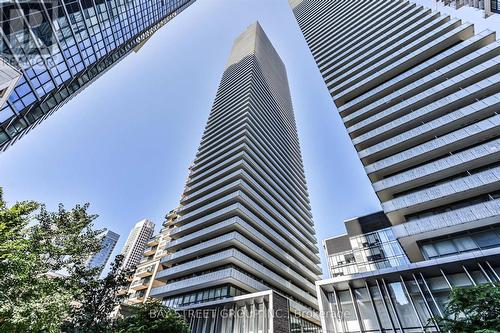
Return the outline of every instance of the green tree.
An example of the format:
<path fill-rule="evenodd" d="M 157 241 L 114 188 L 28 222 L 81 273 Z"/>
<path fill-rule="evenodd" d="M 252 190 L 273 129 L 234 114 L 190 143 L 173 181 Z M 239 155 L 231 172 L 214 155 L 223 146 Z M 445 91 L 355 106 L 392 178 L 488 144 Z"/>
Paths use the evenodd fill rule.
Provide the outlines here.
<path fill-rule="evenodd" d="M 114 333 L 120 333 L 189 333 L 189 326 L 182 316 L 181 316 L 175 311 L 163 305 L 158 300 L 150 300 L 143 304 L 130 306 L 128 310 L 130 314 L 116 323 Z"/>
<path fill-rule="evenodd" d="M 81 280 L 81 287 L 76 299 L 72 306 L 68 320 L 63 325 L 63 332 L 100 333 L 111 332 L 113 323 L 112 313 L 122 300 L 118 292 L 122 288 L 128 287 L 129 283 L 129 279 L 134 271 L 130 269 L 125 270 L 121 268 L 124 257 L 121 255 L 117 255 L 108 274 L 102 279 L 95 275 L 88 274 L 87 270 L 81 267 L 75 270 L 73 274 Z"/>
<path fill-rule="evenodd" d="M 493 286 L 490 284 L 484 284 L 476 286 L 464 288 L 454 288 L 451 293 L 449 302 L 445 308 L 444 314 L 444 318 L 438 318 L 437 320 L 442 330 L 457 333 L 500 333 L 500 284 L 498 283 Z"/>
<path fill-rule="evenodd" d="M 33 201 L 24 201 L 7 208 L 0 188 L 0 332 L 59 332 L 61 323 L 66 317 L 71 307 L 71 303 L 79 293 L 81 286 L 80 277 L 72 273 L 81 268 L 86 258 L 100 249 L 99 231 L 92 230 L 92 221 L 98 216 L 87 214 L 88 205 L 78 206 L 68 211 L 60 204 L 56 212 L 50 212 L 42 205 Z M 68 277 L 55 277 L 49 272 L 63 271 L 67 273 Z M 86 274 L 96 274 L 90 271 Z"/>

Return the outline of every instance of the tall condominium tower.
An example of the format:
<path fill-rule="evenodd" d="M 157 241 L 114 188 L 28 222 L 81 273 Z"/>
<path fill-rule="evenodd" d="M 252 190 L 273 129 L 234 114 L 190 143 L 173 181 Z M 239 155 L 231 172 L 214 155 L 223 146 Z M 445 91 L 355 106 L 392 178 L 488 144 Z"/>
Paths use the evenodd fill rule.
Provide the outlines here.
<path fill-rule="evenodd" d="M 252 331 L 254 324 L 266 332 L 273 326 L 275 332 L 288 332 L 289 327 L 310 327 L 312 333 L 318 328 L 313 322 L 317 305 L 314 283 L 320 273 L 318 252 L 292 105 L 285 66 L 259 24 L 254 23 L 236 39 L 223 75 L 196 158 L 191 168 L 184 192 L 167 248 L 170 253 L 161 260 L 165 268 L 156 276 L 167 284 L 152 291 L 152 295 L 163 299 L 165 303 L 180 310 L 212 306 L 216 308 L 238 307 L 254 314 L 235 318 L 222 316 L 208 322 L 201 318 L 191 318 L 192 332 L 215 332 Z M 288 316 L 289 309 L 309 316 L 307 320 Z M 278 309 L 282 316 L 270 316 L 266 309 Z"/>
<path fill-rule="evenodd" d="M 4 150 L 32 128 L 44 120 L 72 97 L 101 75 L 133 50 L 137 51 L 154 32 L 195 1 L 192 0 L 27 0 L 22 1 L 0 1 L 0 12 L 1 33 L 0 40 L 0 58 L 14 66 L 22 74 L 13 91 L 8 91 L 7 102 L 0 105 L 0 151 Z"/>
<path fill-rule="evenodd" d="M 116 233 L 110 230 L 105 230 L 101 236 L 101 250 L 90 258 L 87 263 L 88 268 L 100 268 L 99 275 L 101 274 L 111 255 L 117 243 L 120 236 Z"/>
<path fill-rule="evenodd" d="M 351 316 L 323 318 L 323 328 L 329 332 L 385 330 L 411 332 L 437 329 L 428 318 L 441 315 L 451 287 L 500 281 L 500 114 L 500 45 L 492 31 L 475 32 L 472 25 L 406 1 L 333 1 L 289 0 L 295 16 L 382 206 L 386 219 L 364 218 L 349 226 L 347 241 L 341 246 L 329 248 L 345 259 L 330 262 L 337 266 L 358 261 L 358 271 L 342 275 L 341 270 L 331 270 L 338 276 L 320 283 L 320 307 L 352 310 Z M 408 260 L 387 260 L 399 256 L 397 247 L 384 246 L 398 240 Z M 364 248 L 374 250 L 366 257 L 352 255 Z"/>
<path fill-rule="evenodd" d="M 154 232 L 155 224 L 150 221 L 145 219 L 138 222 L 131 231 L 123 248 L 121 253 L 124 257 L 123 266 L 125 268 L 129 268 L 137 266 L 142 258 L 145 249 L 147 244 Z"/>

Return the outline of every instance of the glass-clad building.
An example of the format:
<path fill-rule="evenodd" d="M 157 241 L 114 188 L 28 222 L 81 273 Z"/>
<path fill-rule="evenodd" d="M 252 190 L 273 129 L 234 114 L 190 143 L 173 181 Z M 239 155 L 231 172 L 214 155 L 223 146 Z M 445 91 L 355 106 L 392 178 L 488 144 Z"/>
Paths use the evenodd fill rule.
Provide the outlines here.
<path fill-rule="evenodd" d="M 100 235 L 101 239 L 101 250 L 97 253 L 89 258 L 87 262 L 87 267 L 92 269 L 95 268 L 99 268 L 98 275 L 101 274 L 109 259 L 118 241 L 120 236 L 116 233 L 110 230 L 105 229 L 103 233 Z"/>
<path fill-rule="evenodd" d="M 495 13 L 500 13 L 500 1 L 498 0 L 491 0 L 491 11 Z"/>
<path fill-rule="evenodd" d="M 133 50 L 137 51 L 154 32 L 196 0 L 31 0 L 29 1 L 2 1 L 0 5 L 1 34 L 0 47 L 0 57 L 19 71 L 21 75 L 15 87 L 1 107 L 0 114 L 0 150 L 4 150 L 51 114 L 73 96 Z"/>
<path fill-rule="evenodd" d="M 379 269 L 404 265 L 409 263 L 408 259 L 392 230 L 388 221 L 383 212 L 379 212 L 370 215 L 345 221 L 346 228 L 349 232 L 348 234 L 332 237 L 322 241 L 327 257 L 330 276 L 333 277 L 371 271 Z M 377 230 L 372 230 L 362 233 L 360 228 L 355 226 L 363 226 L 364 230 L 368 230 L 362 222 L 377 219 L 386 219 L 384 228 Z"/>

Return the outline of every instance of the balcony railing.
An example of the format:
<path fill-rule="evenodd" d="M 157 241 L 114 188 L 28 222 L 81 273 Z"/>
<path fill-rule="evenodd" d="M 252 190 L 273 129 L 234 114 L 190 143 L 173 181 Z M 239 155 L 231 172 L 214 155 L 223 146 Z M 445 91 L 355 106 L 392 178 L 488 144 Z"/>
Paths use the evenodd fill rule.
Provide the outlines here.
<path fill-rule="evenodd" d="M 149 247 L 153 247 L 159 244 L 159 242 L 160 236 L 158 235 L 154 237 L 153 237 L 149 240 L 147 244 Z"/>
<path fill-rule="evenodd" d="M 155 253 L 158 247 L 157 246 L 157 245 L 153 246 L 150 246 L 145 248 L 144 253 L 144 255 L 151 255 Z"/>
<path fill-rule="evenodd" d="M 145 291 L 136 291 L 138 292 L 133 292 L 135 293 L 130 294 L 129 299 L 140 299 L 144 298 L 145 294 L 146 294 Z"/>
<path fill-rule="evenodd" d="M 131 284 L 130 288 L 134 290 L 140 290 L 145 289 L 148 287 L 150 280 L 149 278 L 145 279 L 142 279 L 135 281 Z"/>
<path fill-rule="evenodd" d="M 137 269 L 136 275 L 140 277 L 143 277 L 152 275 L 154 270 L 154 266 L 152 265 L 138 270 Z"/>

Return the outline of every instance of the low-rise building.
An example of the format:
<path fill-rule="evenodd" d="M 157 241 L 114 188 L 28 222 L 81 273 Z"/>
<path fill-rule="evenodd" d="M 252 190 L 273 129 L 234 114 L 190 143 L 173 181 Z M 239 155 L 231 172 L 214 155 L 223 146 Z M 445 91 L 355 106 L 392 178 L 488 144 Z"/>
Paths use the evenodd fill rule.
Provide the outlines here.
<path fill-rule="evenodd" d="M 136 269 L 129 288 L 127 298 L 125 302 L 127 304 L 133 304 L 144 303 L 150 296 L 152 288 L 164 285 L 165 283 L 156 279 L 157 273 L 163 269 L 163 267 L 160 261 L 168 253 L 165 247 L 170 240 L 170 233 L 173 227 L 173 222 L 177 216 L 175 209 L 168 213 L 167 218 L 158 234 L 151 237 L 146 244 L 142 257 L 139 262 Z"/>
<path fill-rule="evenodd" d="M 377 331 L 392 332 L 440 332 L 432 318 L 442 316 L 451 288 L 470 286 L 486 283 L 492 284 L 500 281 L 500 224 L 488 225 L 475 229 L 451 232 L 445 235 L 423 240 L 413 239 L 409 241 L 402 236 L 412 233 L 411 228 L 406 229 L 404 224 L 392 226 L 383 212 L 344 221 L 348 233 L 324 240 L 323 244 L 327 258 L 330 278 L 316 283 L 322 323 L 323 332 L 373 332 Z"/>

